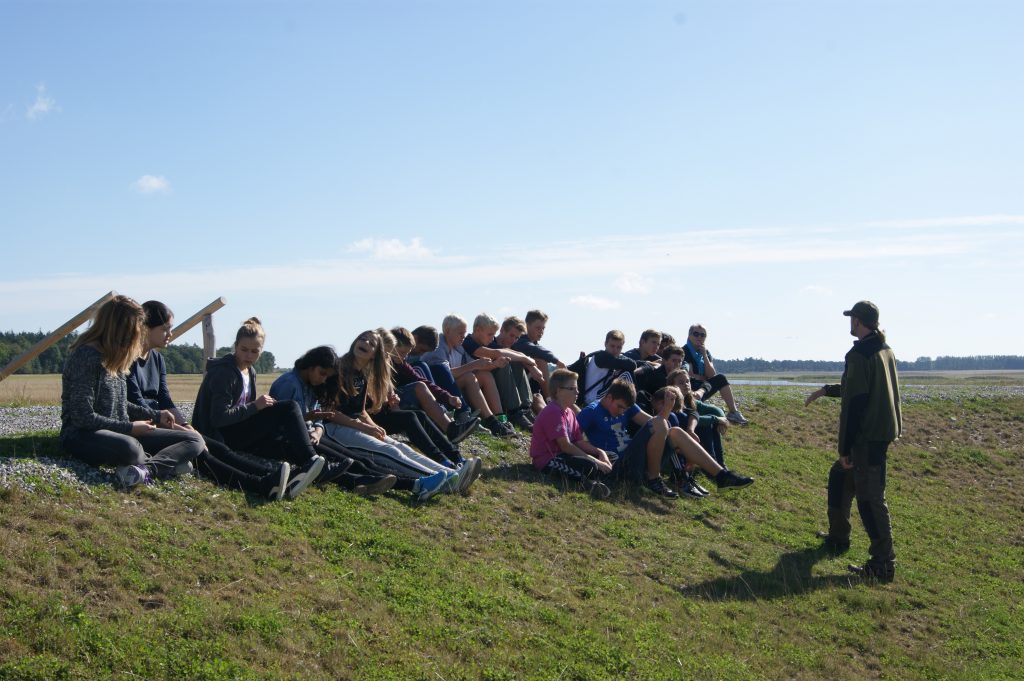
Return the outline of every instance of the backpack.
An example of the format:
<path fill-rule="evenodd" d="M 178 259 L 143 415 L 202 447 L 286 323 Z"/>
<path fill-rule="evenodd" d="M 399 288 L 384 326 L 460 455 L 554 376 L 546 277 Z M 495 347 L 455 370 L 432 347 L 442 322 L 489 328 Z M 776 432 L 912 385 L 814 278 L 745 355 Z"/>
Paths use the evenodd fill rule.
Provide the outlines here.
<path fill-rule="evenodd" d="M 577 385 L 578 391 L 576 401 L 577 406 L 583 407 L 587 405 L 586 396 L 593 388 L 600 386 L 596 397 L 601 398 L 613 381 L 623 375 L 628 377 L 630 373 L 619 370 L 611 370 L 591 385 L 586 385 L 586 371 L 596 354 L 601 351 L 596 351 L 586 354 L 581 351 L 578 359 L 566 368 L 577 374 Z"/>

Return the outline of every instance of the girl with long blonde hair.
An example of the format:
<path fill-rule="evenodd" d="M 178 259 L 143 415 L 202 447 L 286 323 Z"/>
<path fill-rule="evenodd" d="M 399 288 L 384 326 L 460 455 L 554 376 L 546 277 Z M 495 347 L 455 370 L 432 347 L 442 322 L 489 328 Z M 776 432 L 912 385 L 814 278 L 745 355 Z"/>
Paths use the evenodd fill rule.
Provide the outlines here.
<path fill-rule="evenodd" d="M 117 466 L 116 475 L 122 486 L 130 488 L 154 478 L 169 478 L 192 472 L 192 462 L 204 448 L 201 437 L 196 433 L 172 429 L 176 418 L 171 412 L 128 401 L 126 376 L 133 363 L 141 354 L 144 345 L 145 311 L 136 301 L 126 296 L 117 295 L 99 307 L 91 327 L 73 343 L 62 377 L 61 444 L 69 454 L 90 464 Z"/>

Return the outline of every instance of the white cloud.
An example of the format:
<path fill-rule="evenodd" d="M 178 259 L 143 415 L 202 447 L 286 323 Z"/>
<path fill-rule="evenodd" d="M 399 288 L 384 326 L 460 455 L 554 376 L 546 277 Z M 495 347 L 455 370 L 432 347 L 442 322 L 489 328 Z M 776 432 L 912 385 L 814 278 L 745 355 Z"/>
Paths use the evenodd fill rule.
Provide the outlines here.
<path fill-rule="evenodd" d="M 864 226 L 874 228 L 911 229 L 920 228 L 967 227 L 1017 225 L 1024 224 L 1024 215 L 993 214 L 989 215 L 918 219 L 875 221 L 865 222 Z"/>
<path fill-rule="evenodd" d="M 569 302 L 574 305 L 596 310 L 605 310 L 616 309 L 620 307 L 620 302 L 596 296 L 585 295 L 571 297 Z"/>
<path fill-rule="evenodd" d="M 34 120 L 47 114 L 60 110 L 53 98 L 47 95 L 45 84 L 40 83 L 36 87 L 36 97 L 33 103 L 26 109 L 26 117 L 30 120 Z"/>
<path fill-rule="evenodd" d="M 167 179 L 162 176 L 147 175 L 142 176 L 131 185 L 137 192 L 143 194 L 168 193 L 170 190 L 170 185 Z"/>
<path fill-rule="evenodd" d="M 615 280 L 614 285 L 617 289 L 625 293 L 634 294 L 647 294 L 652 290 L 654 282 L 652 278 L 643 276 L 634 272 L 627 272 Z"/>
<path fill-rule="evenodd" d="M 820 297 L 830 297 L 833 293 L 832 289 L 824 286 L 814 284 L 810 284 L 803 287 L 800 291 L 802 294 Z"/>
<path fill-rule="evenodd" d="M 398 239 L 383 239 L 367 238 L 355 242 L 347 249 L 352 253 L 364 253 L 377 260 L 425 260 L 434 257 L 434 251 L 424 246 L 419 238 L 413 238 L 407 244 Z"/>

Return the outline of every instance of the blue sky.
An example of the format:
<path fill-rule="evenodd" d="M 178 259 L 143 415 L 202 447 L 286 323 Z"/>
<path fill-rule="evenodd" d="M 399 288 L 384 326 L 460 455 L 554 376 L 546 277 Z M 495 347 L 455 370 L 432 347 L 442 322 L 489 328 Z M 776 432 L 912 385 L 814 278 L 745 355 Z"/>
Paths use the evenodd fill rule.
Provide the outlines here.
<path fill-rule="evenodd" d="M 308 347 L 325 342 L 344 348 L 365 327 L 439 323 L 447 312 L 503 316 L 539 307 L 551 314 L 545 343 L 565 358 L 600 347 L 608 328 L 625 330 L 628 346 L 649 326 L 683 336 L 693 320 L 709 327 L 709 348 L 719 357 L 840 359 L 850 342 L 841 312 L 862 297 L 878 302 L 891 343 L 904 360 L 924 355 L 1023 354 L 1024 324 L 1017 310 L 1024 258 L 1024 40 L 1024 4 L 1013 2 L 196 2 L 7 2 L 0 3 L 0 329 L 53 329 L 108 290 L 165 301 L 183 318 L 219 295 L 229 303 L 214 319 L 219 341 L 231 340 L 237 323 L 255 313 L 266 322 L 269 349 L 286 365 Z"/>

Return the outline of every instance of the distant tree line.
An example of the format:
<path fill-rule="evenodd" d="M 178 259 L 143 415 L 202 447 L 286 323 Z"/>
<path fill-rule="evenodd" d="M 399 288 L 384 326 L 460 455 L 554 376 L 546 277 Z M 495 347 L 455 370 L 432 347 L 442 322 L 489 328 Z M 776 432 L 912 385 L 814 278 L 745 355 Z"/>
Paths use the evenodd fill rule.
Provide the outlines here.
<path fill-rule="evenodd" d="M 202 348 L 194 344 L 173 344 L 160 351 L 164 358 L 168 373 L 176 374 L 193 374 L 202 373 L 204 362 Z M 53 345 L 16 372 L 18 374 L 32 374 L 61 373 L 71 346 L 79 335 L 74 332 Z M 43 332 L 0 332 L 0 368 L 48 335 Z M 269 373 L 275 370 L 276 360 L 272 352 L 265 351 L 255 366 L 257 373 Z M 217 350 L 218 357 L 231 353 L 232 347 L 222 347 Z"/>
<path fill-rule="evenodd" d="M 1024 370 L 1024 356 L 1002 355 L 965 356 L 964 357 L 940 356 L 934 359 L 927 357 L 920 357 L 913 361 L 898 361 L 898 370 L 903 371 L 997 370 Z M 714 362 L 716 370 L 722 373 L 782 373 L 805 372 L 813 373 L 842 372 L 844 365 L 842 361 L 796 360 L 766 360 L 758 358 L 749 358 L 737 360 L 725 360 L 716 358 Z"/>
<path fill-rule="evenodd" d="M 1004 355 L 978 355 L 964 357 L 940 356 L 936 358 L 920 357 L 913 361 L 898 361 L 900 371 L 985 370 L 1024 370 L 1024 356 Z M 844 362 L 815 360 L 769 360 L 749 358 L 734 360 L 714 359 L 716 369 L 723 373 L 749 373 L 842 372 Z M 161 351 L 169 373 L 186 374 L 202 373 L 203 365 L 202 349 L 196 345 L 174 344 Z M 70 347 L 78 333 L 73 333 L 53 345 L 18 371 L 18 374 L 61 373 Z M 0 368 L 47 335 L 43 332 L 10 332 L 0 332 Z M 275 371 L 276 359 L 271 352 L 265 351 L 255 366 L 257 373 L 269 373 Z M 218 358 L 231 352 L 230 346 L 217 349 Z"/>

